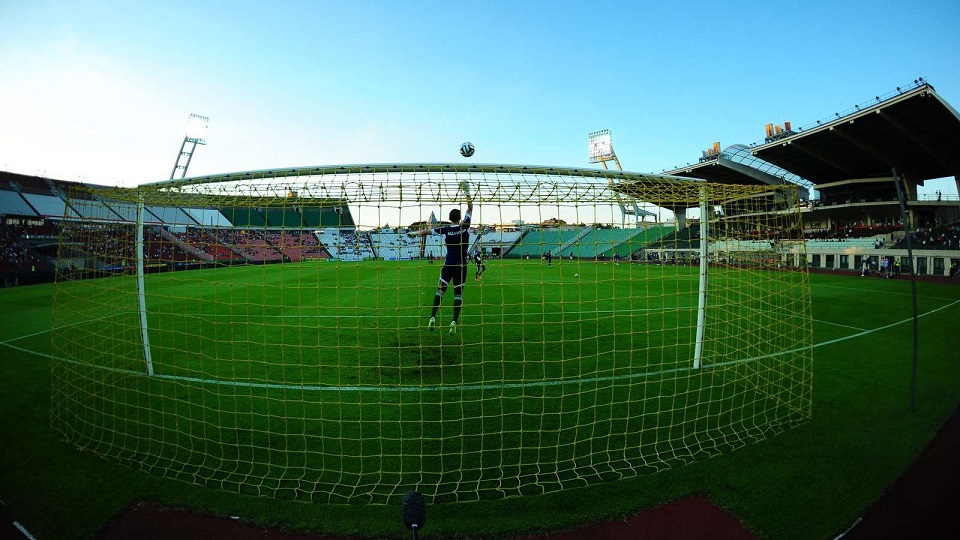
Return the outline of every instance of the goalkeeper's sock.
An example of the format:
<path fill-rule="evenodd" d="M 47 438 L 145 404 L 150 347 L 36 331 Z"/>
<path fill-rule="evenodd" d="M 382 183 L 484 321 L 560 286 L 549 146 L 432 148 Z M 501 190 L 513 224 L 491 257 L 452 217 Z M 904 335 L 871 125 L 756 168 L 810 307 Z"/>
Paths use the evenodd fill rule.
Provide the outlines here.
<path fill-rule="evenodd" d="M 452 319 L 455 324 L 458 321 L 462 305 L 462 297 L 458 295 L 454 297 L 453 310 L 453 317 Z"/>

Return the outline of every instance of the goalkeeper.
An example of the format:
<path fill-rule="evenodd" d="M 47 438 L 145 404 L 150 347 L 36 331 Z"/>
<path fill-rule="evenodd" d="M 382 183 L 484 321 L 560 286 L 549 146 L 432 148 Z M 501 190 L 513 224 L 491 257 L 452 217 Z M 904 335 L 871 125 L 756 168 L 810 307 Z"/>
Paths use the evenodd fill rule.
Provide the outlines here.
<path fill-rule="evenodd" d="M 473 206 L 472 197 L 469 191 L 469 185 L 465 183 L 461 185 L 464 192 L 467 203 L 466 213 L 461 217 L 461 212 L 459 208 L 452 209 L 449 214 L 450 225 L 436 227 L 408 233 L 412 236 L 442 235 L 445 241 L 446 249 L 445 261 L 441 271 L 438 288 L 434 296 L 431 316 L 428 322 L 428 327 L 431 331 L 435 329 L 437 313 L 446 290 L 452 285 L 454 290 L 453 317 L 450 326 L 450 333 L 455 335 L 462 304 L 462 293 L 467 272 L 469 240 L 469 229 Z"/>

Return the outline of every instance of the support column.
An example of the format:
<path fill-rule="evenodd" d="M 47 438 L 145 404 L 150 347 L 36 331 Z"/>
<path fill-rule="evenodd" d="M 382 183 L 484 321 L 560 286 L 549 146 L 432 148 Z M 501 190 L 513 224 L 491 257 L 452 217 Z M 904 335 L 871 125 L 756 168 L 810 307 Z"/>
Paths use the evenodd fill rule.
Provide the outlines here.
<path fill-rule="evenodd" d="M 913 256 L 910 221 L 907 215 L 906 199 L 901 184 L 901 180 L 894 168 L 892 171 L 894 182 L 897 188 L 905 237 L 908 253 L 908 258 L 911 262 L 910 270 L 911 274 L 912 297 L 913 303 L 913 350 L 912 373 L 910 387 L 910 392 L 909 411 L 913 412 L 915 408 L 915 403 L 918 363 L 918 305 L 916 281 L 916 262 Z"/>

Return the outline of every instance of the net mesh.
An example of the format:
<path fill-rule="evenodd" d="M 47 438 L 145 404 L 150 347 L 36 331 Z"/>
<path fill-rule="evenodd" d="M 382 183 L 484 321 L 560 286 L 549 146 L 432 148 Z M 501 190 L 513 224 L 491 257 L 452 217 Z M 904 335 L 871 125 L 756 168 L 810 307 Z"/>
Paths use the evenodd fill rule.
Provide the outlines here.
<path fill-rule="evenodd" d="M 52 427 L 68 441 L 113 460 L 163 476 L 247 494 L 321 502 L 388 503 L 415 488 L 433 502 L 464 501 L 549 492 L 676 467 L 763 439 L 810 419 L 812 386 L 811 314 L 808 278 L 795 242 L 803 237 L 795 188 L 706 184 L 662 176 L 517 167 L 399 166 L 251 173 L 124 189 L 91 187 L 68 193 L 60 240 L 53 337 Z M 427 326 L 445 253 L 442 237 L 406 234 L 441 224 L 454 206 L 466 210 L 465 186 L 474 198 L 469 251 L 481 253 L 483 266 L 470 261 L 462 294 L 462 314 L 452 334 L 453 290 L 442 296 L 435 329 Z M 635 205 L 653 215 L 697 207 L 707 223 L 707 264 L 702 265 L 699 219 L 669 225 L 622 213 Z"/>

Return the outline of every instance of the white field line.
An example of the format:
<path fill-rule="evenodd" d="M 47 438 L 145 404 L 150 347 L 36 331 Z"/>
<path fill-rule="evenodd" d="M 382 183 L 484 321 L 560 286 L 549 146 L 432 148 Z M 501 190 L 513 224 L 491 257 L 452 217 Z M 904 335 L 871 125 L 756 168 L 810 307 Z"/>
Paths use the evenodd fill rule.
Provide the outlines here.
<path fill-rule="evenodd" d="M 89 323 L 96 322 L 118 316 L 123 315 L 135 314 L 137 312 L 131 312 L 119 312 L 99 317 L 93 319 L 64 324 L 59 326 L 54 330 L 58 330 Z M 50 333 L 55 329 L 47 329 L 33 333 L 15 337 L 8 340 L 0 342 L 0 345 L 5 345 L 9 346 L 10 343 L 21 340 L 49 333 Z M 20 349 L 17 347 L 10 347 L 24 351 L 24 349 Z"/>
<path fill-rule="evenodd" d="M 905 319 L 879 327 L 848 336 L 843 337 L 831 340 L 813 345 L 814 348 L 829 345 L 848 340 L 853 339 L 884 330 L 913 321 L 913 316 Z M 925 317 L 951 307 L 955 305 L 960 304 L 960 300 L 956 300 L 951 303 L 918 315 L 918 318 Z"/>
<path fill-rule="evenodd" d="M 23 526 L 17 521 L 13 521 L 13 525 L 21 532 L 23 536 L 29 540 L 35 540 L 35 537 Z"/>
<path fill-rule="evenodd" d="M 514 389 L 577 385 L 655 377 L 666 374 L 690 371 L 694 370 L 692 366 L 632 374 L 572 379 L 562 379 L 516 383 L 498 383 L 466 385 L 420 386 L 345 386 L 298 385 L 267 383 L 258 383 L 157 374 L 155 378 L 174 381 L 198 383 L 210 385 L 265 389 L 298 390 L 320 392 L 453 392 Z M 913 316 L 902 320 L 847 336 L 811 345 L 761 356 L 711 364 L 715 366 L 724 366 L 801 352 L 808 349 L 826 346 L 868 335 L 910 322 Z M 14 346 L 5 341 L 0 344 L 27 353 L 71 364 L 93 367 L 112 372 L 138 376 L 144 375 L 143 371 L 97 366 L 71 359 L 59 358 Z M 925 317 L 960 304 L 960 299 L 950 303 L 917 316 Z"/>
<path fill-rule="evenodd" d="M 854 326 L 837 323 L 820 319 L 811 319 L 815 322 L 830 325 L 848 328 L 859 331 L 866 331 L 867 329 L 862 328 Z M 755 312 L 761 312 L 762 310 L 758 308 L 753 308 L 746 306 L 735 306 L 739 310 L 751 310 Z"/>
<path fill-rule="evenodd" d="M 811 286 L 846 290 L 869 293 L 888 295 L 906 296 L 911 297 L 913 293 L 906 291 L 894 291 L 882 289 L 845 286 L 837 285 L 813 283 Z M 918 294 L 917 297 L 944 301 L 951 301 L 951 298 Z"/>
<path fill-rule="evenodd" d="M 814 322 L 847 328 L 860 331 L 867 331 L 867 329 L 862 328 L 854 326 L 837 323 L 827 321 L 819 319 L 813 319 Z"/>

